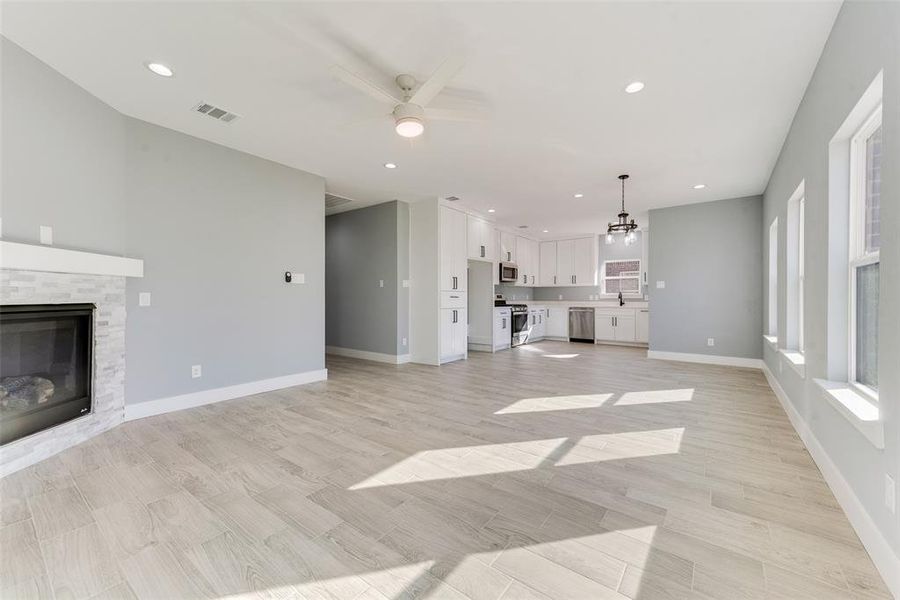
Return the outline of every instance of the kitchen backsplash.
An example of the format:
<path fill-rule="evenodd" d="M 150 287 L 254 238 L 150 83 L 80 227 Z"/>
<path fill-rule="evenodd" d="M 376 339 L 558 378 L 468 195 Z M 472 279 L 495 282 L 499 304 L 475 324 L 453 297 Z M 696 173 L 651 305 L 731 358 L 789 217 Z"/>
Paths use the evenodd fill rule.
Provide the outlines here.
<path fill-rule="evenodd" d="M 585 301 L 600 299 L 601 290 L 600 286 L 592 287 L 536 287 L 532 288 L 503 285 L 495 285 L 495 294 L 503 294 L 507 301 L 522 300 L 581 300 Z M 643 286 L 643 293 L 647 294 L 647 286 Z"/>

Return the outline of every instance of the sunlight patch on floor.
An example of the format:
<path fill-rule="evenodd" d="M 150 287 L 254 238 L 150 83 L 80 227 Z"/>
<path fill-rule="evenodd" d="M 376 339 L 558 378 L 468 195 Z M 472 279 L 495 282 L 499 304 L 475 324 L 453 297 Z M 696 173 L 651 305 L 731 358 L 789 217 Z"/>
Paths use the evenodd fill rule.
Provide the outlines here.
<path fill-rule="evenodd" d="M 544 354 L 543 357 L 546 358 L 555 358 L 564 359 L 573 358 L 579 356 L 579 354 Z"/>
<path fill-rule="evenodd" d="M 558 438 L 420 451 L 349 487 L 354 490 L 402 484 L 412 481 L 428 481 L 516 472 L 554 466 L 565 466 L 598 462 L 679 453 L 684 428 L 664 429 L 592 435 L 568 438 Z M 460 450 L 469 450 L 461 454 Z"/>
<path fill-rule="evenodd" d="M 592 408 L 598 408 L 613 397 L 612 393 L 598 394 L 563 396 L 530 398 L 520 400 L 494 413 L 498 415 L 503 414 L 525 413 Z"/>
<path fill-rule="evenodd" d="M 616 406 L 634 405 L 692 401 L 695 388 L 680 389 L 643 391 L 629 392 L 622 395 L 620 399 L 615 402 Z"/>
<path fill-rule="evenodd" d="M 684 432 L 684 427 L 675 428 L 583 436 L 555 462 L 555 466 L 563 466 L 596 462 L 654 456 L 679 453 Z"/>

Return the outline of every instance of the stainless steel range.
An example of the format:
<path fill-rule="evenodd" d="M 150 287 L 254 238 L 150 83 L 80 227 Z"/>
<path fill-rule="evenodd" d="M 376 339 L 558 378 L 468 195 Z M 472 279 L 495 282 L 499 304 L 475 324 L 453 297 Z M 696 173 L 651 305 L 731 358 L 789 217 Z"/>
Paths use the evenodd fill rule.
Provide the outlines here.
<path fill-rule="evenodd" d="M 510 304 L 511 314 L 511 346 L 515 347 L 523 344 L 527 341 L 530 330 L 529 325 L 528 306 L 523 304 Z"/>

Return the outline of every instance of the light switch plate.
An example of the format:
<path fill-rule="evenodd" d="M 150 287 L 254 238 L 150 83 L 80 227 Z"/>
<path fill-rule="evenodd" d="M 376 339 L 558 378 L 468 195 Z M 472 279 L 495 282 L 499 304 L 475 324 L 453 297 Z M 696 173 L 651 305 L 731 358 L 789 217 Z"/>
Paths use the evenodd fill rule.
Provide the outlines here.
<path fill-rule="evenodd" d="M 151 293 L 147 292 L 139 292 L 139 306 L 146 307 L 151 305 Z"/>
<path fill-rule="evenodd" d="M 200 378 L 202 375 L 202 366 L 200 365 L 193 365 L 191 368 L 191 374 L 192 378 Z"/>
<path fill-rule="evenodd" d="M 885 505 L 892 514 L 896 512 L 896 488 L 894 480 L 890 475 L 885 474 Z"/>
<path fill-rule="evenodd" d="M 40 237 L 40 243 L 46 245 L 53 245 L 53 231 L 52 227 L 43 225 L 39 227 Z"/>
<path fill-rule="evenodd" d="M 656 288 L 659 289 L 664 289 L 666 286 L 665 281 L 657 281 L 656 284 Z"/>
<path fill-rule="evenodd" d="M 407 339 L 408 338 L 404 337 L 402 339 L 402 346 L 407 346 Z"/>
<path fill-rule="evenodd" d="M 707 338 L 707 346 L 712 347 L 715 345 L 715 341 L 714 338 Z"/>
<path fill-rule="evenodd" d="M 382 288 L 384 287 L 384 280 L 379 280 L 379 287 Z"/>
<path fill-rule="evenodd" d="M 402 287 L 404 288 L 408 288 L 410 287 L 410 283 L 408 279 L 407 281 L 406 279 L 402 281 Z"/>

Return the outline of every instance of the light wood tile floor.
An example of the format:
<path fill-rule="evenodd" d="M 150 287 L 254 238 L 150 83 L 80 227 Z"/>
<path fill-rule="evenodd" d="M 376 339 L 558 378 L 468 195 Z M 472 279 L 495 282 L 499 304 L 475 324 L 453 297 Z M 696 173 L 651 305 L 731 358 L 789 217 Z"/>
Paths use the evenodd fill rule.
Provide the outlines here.
<path fill-rule="evenodd" d="M 888 593 L 851 527 L 761 375 L 755 370 L 654 361 L 635 349 L 543 342 L 494 355 L 472 354 L 470 360 L 445 366 L 391 365 L 329 357 L 329 381 L 130 422 L 49 460 L 0 480 L 0 596 L 4 598 L 284 598 L 380 600 L 406 598 L 511 599 L 887 598 Z"/>

